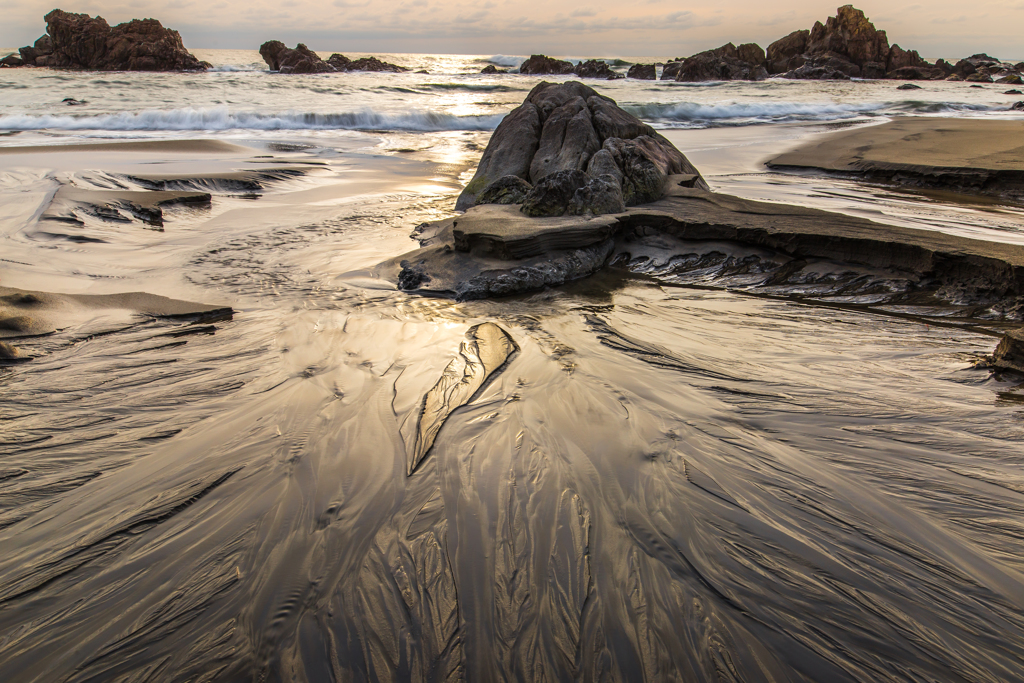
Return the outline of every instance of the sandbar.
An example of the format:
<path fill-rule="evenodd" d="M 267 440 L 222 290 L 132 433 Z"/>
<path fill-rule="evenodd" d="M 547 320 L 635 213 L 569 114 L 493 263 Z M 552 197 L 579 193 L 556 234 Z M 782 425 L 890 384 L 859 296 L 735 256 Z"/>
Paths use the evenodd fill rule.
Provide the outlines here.
<path fill-rule="evenodd" d="M 1018 199 L 1024 198 L 1024 120 L 988 120 L 923 117 L 909 117 L 880 124 L 837 132 L 770 159 L 765 165 L 774 169 L 813 169 L 837 173 L 857 175 L 906 185 L 1003 196 Z"/>

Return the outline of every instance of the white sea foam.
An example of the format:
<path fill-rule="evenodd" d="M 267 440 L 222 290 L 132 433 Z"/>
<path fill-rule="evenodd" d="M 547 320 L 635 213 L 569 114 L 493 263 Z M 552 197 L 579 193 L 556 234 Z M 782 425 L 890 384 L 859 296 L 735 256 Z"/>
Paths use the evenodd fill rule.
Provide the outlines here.
<path fill-rule="evenodd" d="M 839 120 L 861 116 L 906 113 L 922 114 L 927 113 L 990 111 L 993 107 L 977 104 L 910 101 L 863 103 L 809 103 L 776 101 L 772 102 L 714 104 L 687 102 L 664 104 L 648 104 L 625 107 L 633 114 L 643 119 L 670 126 L 674 124 L 694 125 L 703 124 L 720 125 L 732 123 Z"/>
<path fill-rule="evenodd" d="M 267 71 L 266 66 L 261 66 L 257 64 L 226 64 L 212 67 L 207 70 L 209 72 L 248 72 Z"/>
<path fill-rule="evenodd" d="M 44 129 L 146 131 L 173 130 L 217 131 L 237 129 L 260 130 L 330 130 L 335 129 L 433 131 L 458 130 L 493 130 L 501 119 L 501 115 L 477 116 L 457 116 L 429 111 L 414 111 L 398 114 L 385 114 L 368 111 L 324 114 L 320 113 L 294 112 L 267 114 L 248 111 L 233 112 L 225 107 L 204 109 L 147 110 L 135 113 L 129 112 L 89 116 L 13 114 L 0 117 L 0 129 L 15 130 L 40 130 Z"/>
<path fill-rule="evenodd" d="M 486 60 L 486 61 L 500 67 L 505 67 L 518 68 L 527 58 L 520 56 L 499 55 L 495 55 Z"/>

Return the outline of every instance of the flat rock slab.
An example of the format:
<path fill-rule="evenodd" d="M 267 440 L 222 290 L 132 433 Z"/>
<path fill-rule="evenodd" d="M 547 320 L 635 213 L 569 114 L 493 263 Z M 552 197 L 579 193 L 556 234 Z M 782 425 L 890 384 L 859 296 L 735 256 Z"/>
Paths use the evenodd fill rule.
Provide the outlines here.
<path fill-rule="evenodd" d="M 658 231 L 687 241 L 722 241 L 769 249 L 795 259 L 820 259 L 885 270 L 917 283 L 923 288 L 987 302 L 1003 301 L 1024 295 L 1024 246 L 977 240 L 937 232 L 881 224 L 866 219 L 814 209 L 748 200 L 679 185 L 686 177 L 671 176 L 664 199 L 614 214 L 588 219 L 580 217 L 530 218 L 522 215 L 516 206 L 493 205 L 474 207 L 462 215 L 420 229 L 422 248 L 379 265 L 378 275 L 397 283 L 400 289 L 467 299 L 511 294 L 560 284 L 589 275 L 601 268 L 616 249 L 625 250 L 638 231 Z"/>
<path fill-rule="evenodd" d="M 577 216 L 531 218 L 522 214 L 517 205 L 481 205 L 473 208 L 452 221 L 452 236 L 456 250 L 483 256 L 492 256 L 506 260 L 520 259 L 542 255 L 551 251 L 581 248 L 605 241 L 612 236 L 619 222 L 615 215 L 603 215 L 587 220 Z"/>
<path fill-rule="evenodd" d="M 839 132 L 776 157 L 765 163 L 771 168 L 798 168 L 866 175 L 910 184 L 1014 196 L 1024 195 L 1024 120 L 980 120 L 913 117 Z"/>

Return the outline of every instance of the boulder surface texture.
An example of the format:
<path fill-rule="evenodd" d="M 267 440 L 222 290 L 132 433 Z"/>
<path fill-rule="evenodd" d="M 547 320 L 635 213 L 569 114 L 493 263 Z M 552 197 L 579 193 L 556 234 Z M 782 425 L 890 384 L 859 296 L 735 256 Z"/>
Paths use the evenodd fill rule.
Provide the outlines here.
<path fill-rule="evenodd" d="M 472 180 L 462 192 L 456 204 L 456 210 L 465 210 L 495 193 L 486 191 L 493 184 L 509 186 L 508 176 L 515 176 L 532 188 L 524 201 L 524 211 L 530 215 L 561 215 L 566 212 L 588 213 L 587 197 L 600 199 L 589 212 L 598 214 L 618 205 L 614 188 L 620 190 L 624 206 L 632 206 L 661 198 L 666 177 L 675 174 L 692 174 L 695 178 L 695 187 L 708 187 L 683 154 L 651 127 L 617 106 L 615 102 L 582 83 L 570 81 L 559 84 L 543 82 L 534 87 L 523 103 L 504 118 L 494 132 Z M 561 174 L 542 184 L 542 180 L 556 173 Z"/>
<path fill-rule="evenodd" d="M 185 49 L 178 32 L 164 27 L 155 19 L 134 20 L 111 27 L 102 17 L 71 13 L 56 9 L 45 15 L 48 35 L 42 37 L 30 48 L 22 48 L 21 55 L 24 62 L 30 65 L 98 70 L 145 71 L 203 71 L 211 65 L 199 60 Z"/>

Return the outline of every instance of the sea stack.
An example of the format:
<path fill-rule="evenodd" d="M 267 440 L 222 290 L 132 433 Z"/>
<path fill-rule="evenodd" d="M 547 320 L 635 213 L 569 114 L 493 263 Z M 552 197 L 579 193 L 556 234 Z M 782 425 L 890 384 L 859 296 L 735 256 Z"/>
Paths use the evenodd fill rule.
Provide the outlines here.
<path fill-rule="evenodd" d="M 45 16 L 47 33 L 30 46 L 21 48 L 18 60 L 4 59 L 8 66 L 41 66 L 106 71 L 203 71 L 210 67 L 208 63 L 201 61 L 186 50 L 178 32 L 164 27 L 155 19 L 137 19 L 110 27 L 102 17 L 70 13 L 56 8 Z"/>
<path fill-rule="evenodd" d="M 492 136 L 474 177 L 457 199 L 456 210 L 466 210 L 478 202 L 478 195 L 487 196 L 488 187 L 511 175 L 530 185 L 534 199 L 526 199 L 524 212 L 530 215 L 560 215 L 571 209 L 576 213 L 588 213 L 585 194 L 606 196 L 609 191 L 621 193 L 621 206 L 630 206 L 659 199 L 665 177 L 675 174 L 700 175 L 682 153 L 651 127 L 617 106 L 615 102 L 580 82 L 570 81 L 562 84 L 543 82 L 534 87 L 523 103 L 502 120 Z M 551 179 L 540 187 L 565 194 L 565 201 L 543 210 L 533 202 L 543 192 L 537 185 L 547 177 L 560 172 L 570 172 L 558 176 L 559 190 L 554 190 Z M 582 190 L 576 202 L 577 190 Z"/>

